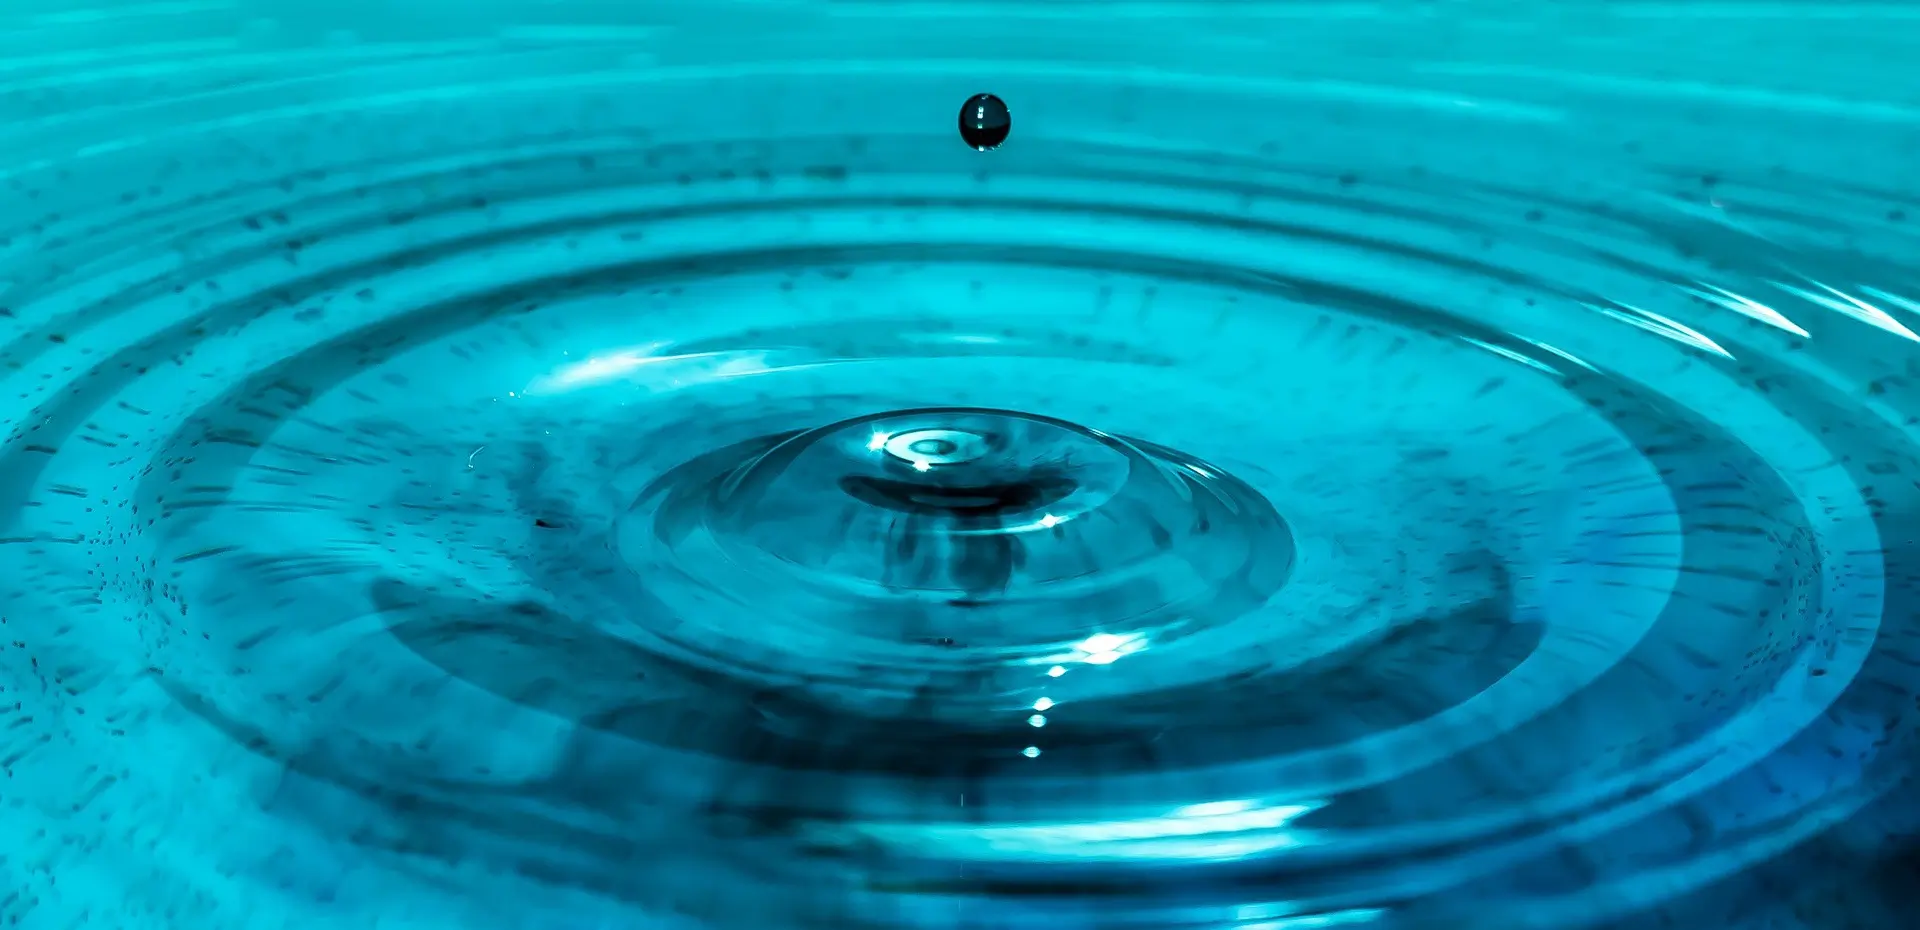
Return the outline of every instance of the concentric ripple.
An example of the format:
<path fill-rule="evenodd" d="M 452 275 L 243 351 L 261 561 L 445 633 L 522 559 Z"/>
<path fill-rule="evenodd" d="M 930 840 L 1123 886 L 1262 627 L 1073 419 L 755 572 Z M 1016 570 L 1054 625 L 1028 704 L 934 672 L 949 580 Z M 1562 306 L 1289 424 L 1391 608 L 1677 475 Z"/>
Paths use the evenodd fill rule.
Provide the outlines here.
<path fill-rule="evenodd" d="M 367 6 L 224 0 L 0 13 L 0 369 L 9 401 L 0 485 L 0 924 L 37 930 L 783 928 L 1659 928 L 1878 930 L 1907 920 L 1920 657 L 1918 248 L 1919 36 L 1888 8 L 1442 3 L 1181 5 L 820 0 Z M 1020 110 L 1020 133 L 989 154 L 954 139 L 952 107 L 984 88 Z"/>

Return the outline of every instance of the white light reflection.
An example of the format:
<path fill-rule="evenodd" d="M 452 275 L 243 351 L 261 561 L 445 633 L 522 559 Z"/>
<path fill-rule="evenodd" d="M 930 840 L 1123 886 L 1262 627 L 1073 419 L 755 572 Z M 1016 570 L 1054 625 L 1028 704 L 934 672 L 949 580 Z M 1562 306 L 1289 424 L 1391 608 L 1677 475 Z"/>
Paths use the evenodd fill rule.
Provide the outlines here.
<path fill-rule="evenodd" d="M 1275 919 L 1235 924 L 1233 930 L 1316 930 L 1320 928 L 1356 925 L 1375 921 L 1387 915 L 1386 909 L 1372 908 L 1356 908 L 1344 910 L 1311 914 L 1296 914 Z"/>
<path fill-rule="evenodd" d="M 909 844 L 938 843 L 954 856 L 983 859 L 1014 860 L 1050 859 L 1081 860 L 1174 859 L 1194 861 L 1236 860 L 1303 846 L 1315 841 L 1310 833 L 1290 828 L 1293 821 L 1326 805 L 1322 802 L 1270 806 L 1249 800 L 1192 805 L 1163 816 L 1102 822 L 1001 825 L 957 824 L 918 825 L 868 824 L 858 829 L 878 840 Z"/>
<path fill-rule="evenodd" d="M 789 351 L 746 350 L 677 354 L 659 354 L 666 349 L 665 343 L 599 353 L 585 361 L 572 363 L 533 381 L 527 388 L 528 394 L 557 394 L 620 381 L 628 381 L 650 390 L 662 390 L 729 378 L 761 374 L 792 368 L 804 367 L 808 362 Z"/>
<path fill-rule="evenodd" d="M 1202 818 L 1244 813 L 1257 807 L 1256 803 L 1250 800 L 1228 800 L 1202 803 L 1185 806 L 1174 811 L 1175 816 Z"/>
<path fill-rule="evenodd" d="M 1530 339 L 1525 339 L 1529 344 L 1589 371 L 1596 370 L 1592 365 L 1564 350 L 1550 344 Z"/>
<path fill-rule="evenodd" d="M 998 536 L 1029 533 L 1052 529 L 1073 519 L 1072 515 L 1063 516 L 1052 514 L 1046 514 L 1028 523 L 1007 525 L 993 528 L 992 534 Z"/>
<path fill-rule="evenodd" d="M 1499 356 L 1549 374 L 1560 375 L 1559 371 L 1536 359 L 1527 356 L 1519 352 L 1476 339 L 1465 337 L 1460 337 L 1462 342 L 1471 345 Z"/>
<path fill-rule="evenodd" d="M 1898 309 L 1910 314 L 1920 315 L 1920 303 L 1912 299 L 1893 294 L 1874 287 L 1862 287 L 1861 292 L 1875 299 L 1891 305 Z"/>
<path fill-rule="evenodd" d="M 1658 314 L 1625 304 L 1619 304 L 1612 308 L 1588 305 L 1590 309 L 1655 334 L 1729 359 L 1733 357 L 1728 351 L 1703 334 L 1679 322 Z"/>
<path fill-rule="evenodd" d="M 1817 281 L 1808 281 L 1822 293 L 1779 282 L 1772 282 L 1780 289 L 1817 305 L 1834 311 L 1882 330 L 1919 343 L 1920 336 L 1878 307 Z"/>
<path fill-rule="evenodd" d="M 1697 298 L 1734 311 L 1755 320 L 1802 337 L 1809 337 L 1808 332 L 1776 310 L 1752 299 L 1704 282 L 1701 288 L 1682 287 L 1683 291 Z"/>
<path fill-rule="evenodd" d="M 656 355 L 665 344 L 656 344 L 611 352 L 569 365 L 537 383 L 533 389 L 564 390 L 619 378 L 645 365 L 658 362 L 671 357 Z"/>
<path fill-rule="evenodd" d="M 1058 662 L 1074 662 L 1090 665 L 1108 665 L 1127 655 L 1144 650 L 1148 644 L 1144 634 L 1108 634 L 1104 633 L 1091 636 L 1072 647 L 1072 651 L 1069 655 L 1048 657 L 1045 661 Z"/>

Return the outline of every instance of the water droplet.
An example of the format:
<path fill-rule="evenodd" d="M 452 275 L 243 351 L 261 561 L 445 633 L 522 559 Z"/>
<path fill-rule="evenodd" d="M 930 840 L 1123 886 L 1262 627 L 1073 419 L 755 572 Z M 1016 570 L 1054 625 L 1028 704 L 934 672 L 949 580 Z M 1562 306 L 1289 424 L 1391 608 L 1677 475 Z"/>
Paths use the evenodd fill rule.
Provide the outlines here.
<path fill-rule="evenodd" d="M 1009 109 L 1001 99 L 991 94 L 977 94 L 966 101 L 959 115 L 959 126 L 962 139 L 971 147 L 979 151 L 989 151 L 997 148 L 1008 138 L 1011 128 L 1011 118 Z"/>

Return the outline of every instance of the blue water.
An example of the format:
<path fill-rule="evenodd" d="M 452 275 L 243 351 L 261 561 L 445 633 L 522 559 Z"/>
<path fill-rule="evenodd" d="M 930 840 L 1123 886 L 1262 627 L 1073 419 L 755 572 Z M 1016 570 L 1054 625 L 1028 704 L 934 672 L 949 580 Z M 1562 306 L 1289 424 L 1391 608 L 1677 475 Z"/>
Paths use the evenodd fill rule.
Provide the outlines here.
<path fill-rule="evenodd" d="M 27 930 L 921 930 L 1303 930 L 1307 928 L 1877 930 L 1907 926 L 1916 903 L 1920 687 L 1920 14 L 1896 4 L 1447 0 L 1178 2 L 842 0 L 9 0 L 0 31 L 0 925 Z M 1009 102 L 1013 136 L 985 154 L 957 138 L 957 106 L 984 91 Z"/>

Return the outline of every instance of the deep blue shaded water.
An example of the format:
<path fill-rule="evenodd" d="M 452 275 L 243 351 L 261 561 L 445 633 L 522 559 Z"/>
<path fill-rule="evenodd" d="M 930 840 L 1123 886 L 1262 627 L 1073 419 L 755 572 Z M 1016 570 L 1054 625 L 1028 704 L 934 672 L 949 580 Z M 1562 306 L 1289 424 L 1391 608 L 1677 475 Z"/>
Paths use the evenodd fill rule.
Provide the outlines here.
<path fill-rule="evenodd" d="M 1541 2 L 1162 3 L 767 0 L 11 2 L 0 28 L 0 890 L 0 925 L 37 930 L 553 930 L 1537 928 L 1867 930 L 1907 926 L 1917 895 L 1920 527 L 1920 14 L 1897 5 Z M 984 91 L 1013 108 L 1012 139 L 987 154 L 960 143 L 956 107 Z"/>

